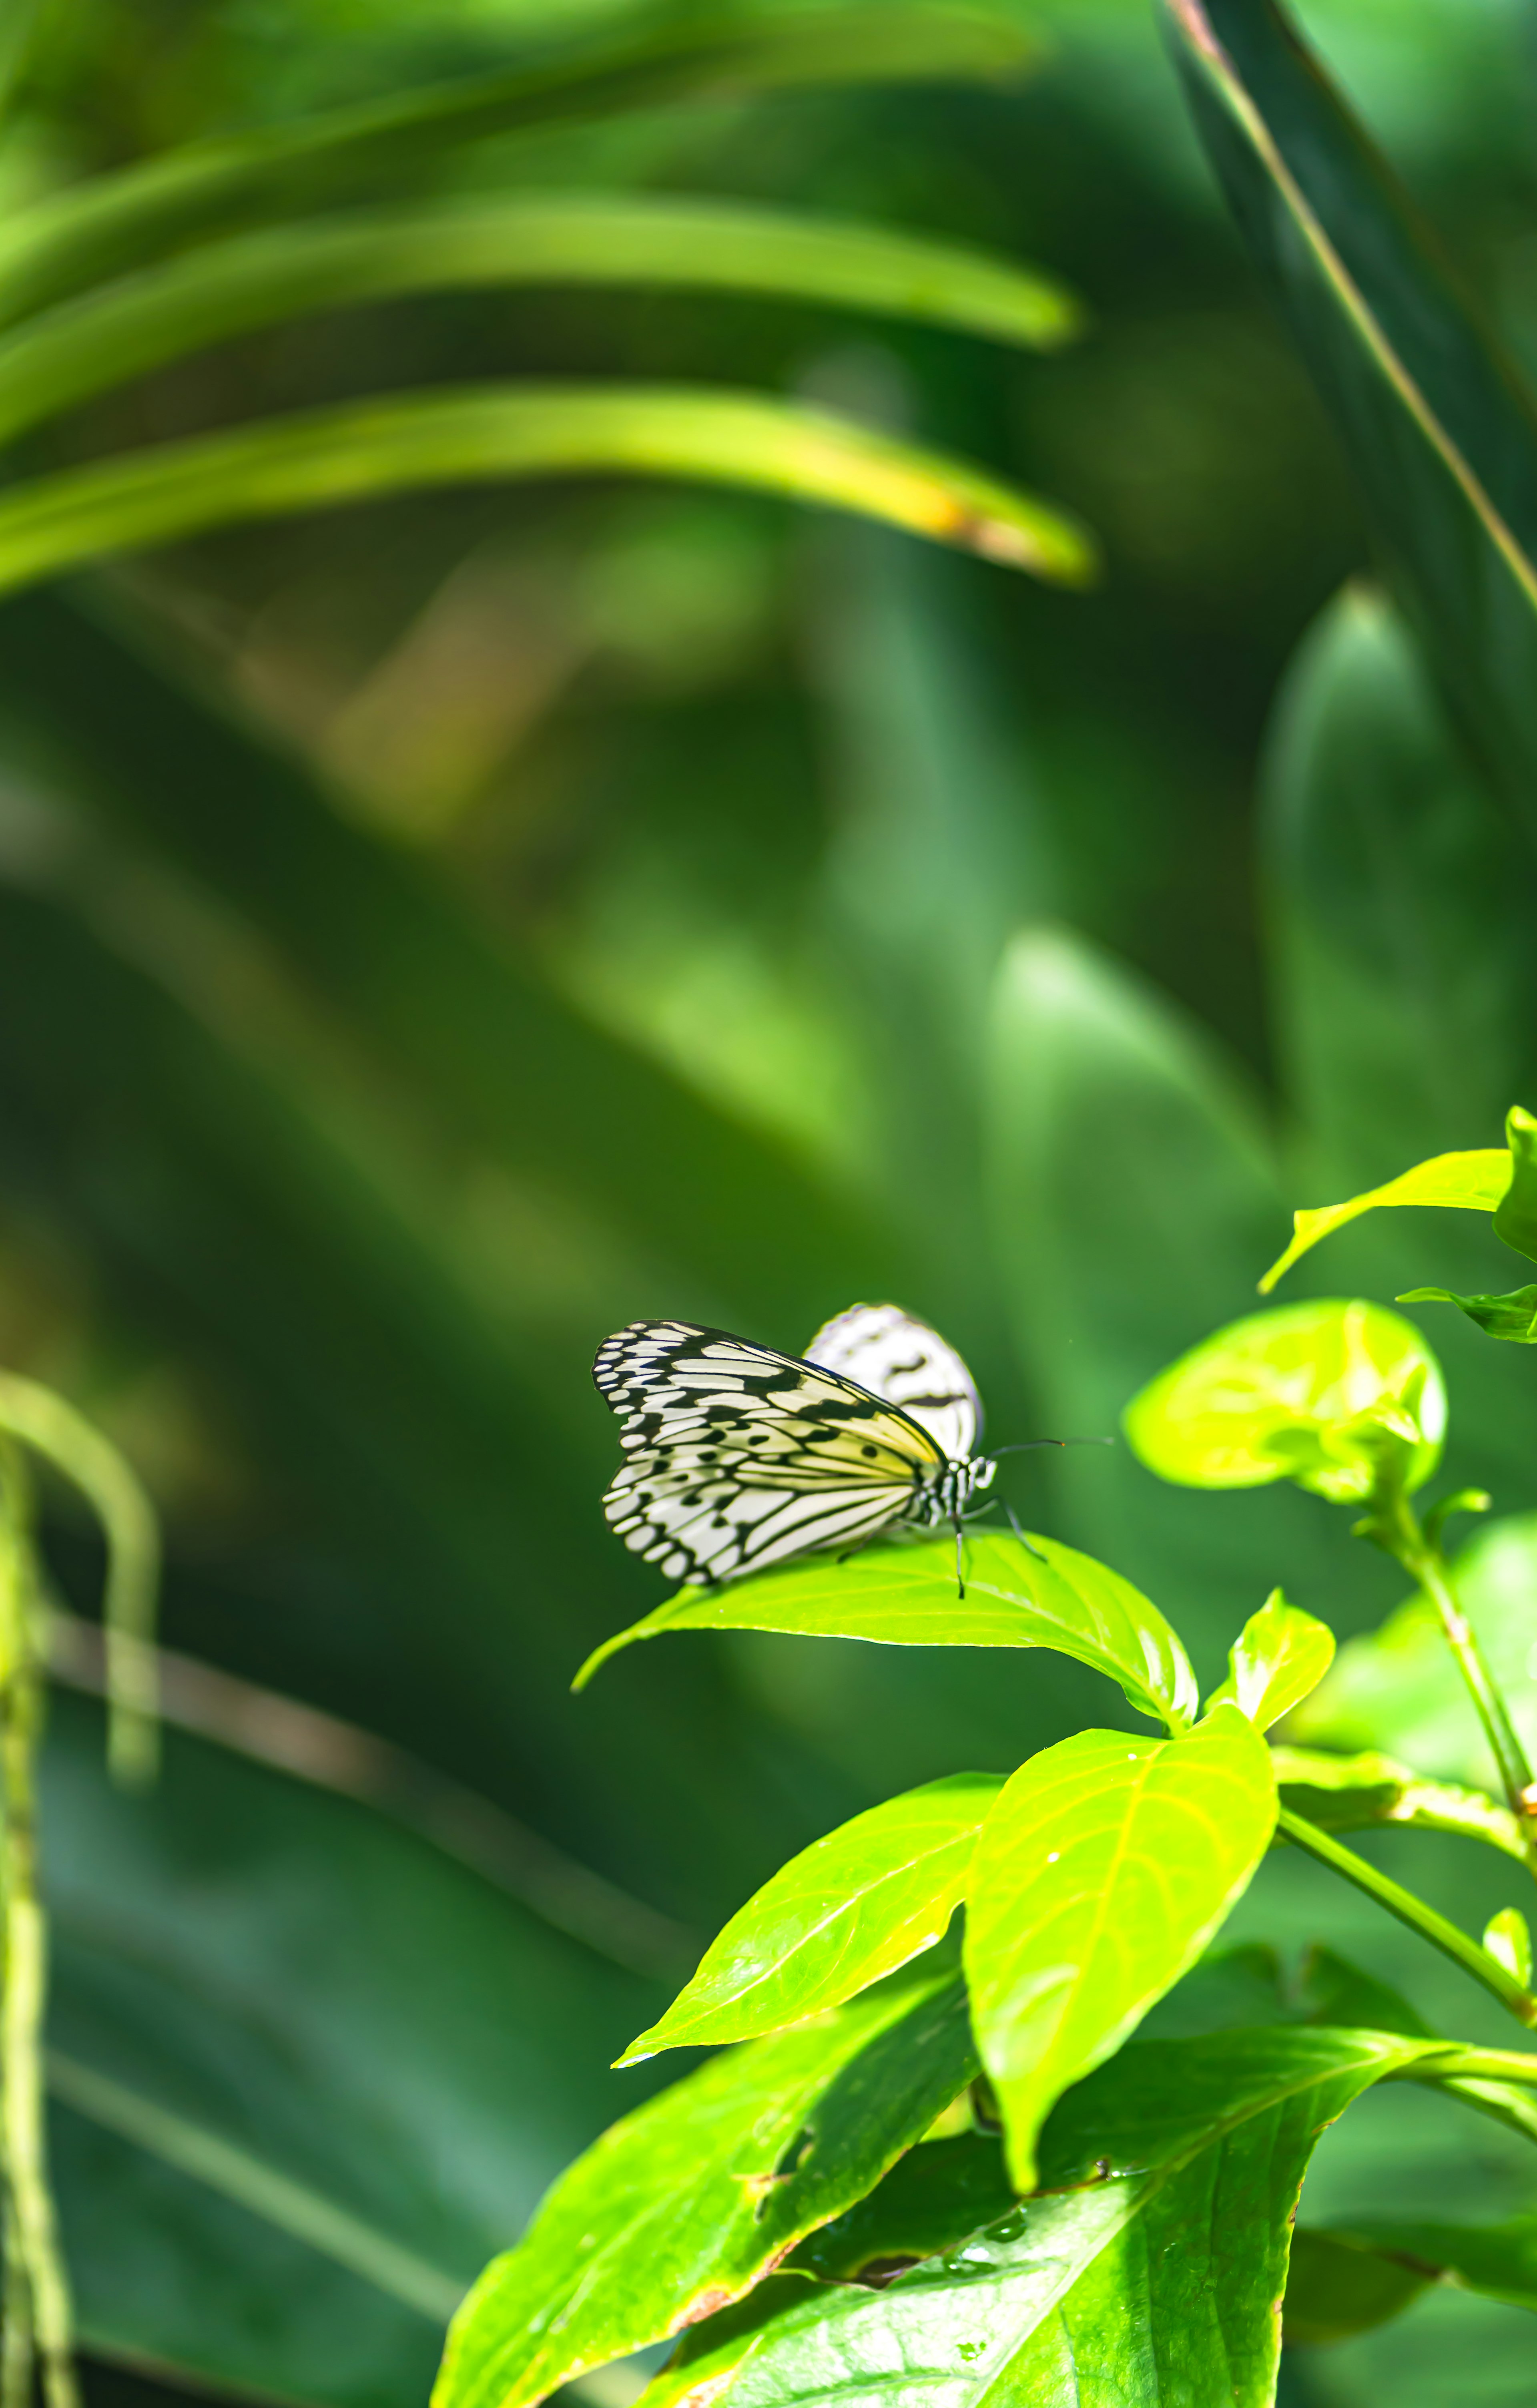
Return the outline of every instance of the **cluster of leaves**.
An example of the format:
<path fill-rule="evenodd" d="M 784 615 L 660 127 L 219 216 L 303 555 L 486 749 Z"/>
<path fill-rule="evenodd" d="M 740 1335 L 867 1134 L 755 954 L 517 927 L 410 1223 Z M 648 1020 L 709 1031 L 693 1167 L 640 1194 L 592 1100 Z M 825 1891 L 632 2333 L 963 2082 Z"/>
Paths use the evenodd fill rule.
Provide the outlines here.
<path fill-rule="evenodd" d="M 437 2395 L 440 2408 L 523 2408 L 611 2358 L 687 2332 L 647 2400 L 781 2403 L 849 2388 L 893 2401 L 939 2388 L 946 2400 L 1110 2402 L 1166 2390 L 1259 2408 L 1274 2397 L 1284 2292 L 1294 2335 L 1313 2339 L 1380 2324 L 1449 2265 L 1462 2283 L 1537 2309 L 1527 2227 L 1430 2239 L 1405 2275 L 1409 2243 L 1392 2229 L 1311 2234 L 1288 2287 L 1291 2222 L 1314 2143 L 1355 2097 L 1388 2078 L 1444 2086 L 1537 2138 L 1537 2057 L 1443 2040 L 1350 1968 L 1287 2028 L 1240 2019 L 1201 2041 L 1128 2042 L 1151 2008 L 1192 1971 L 1276 1839 L 1309 1849 L 1454 1956 L 1526 2027 L 1537 2021 L 1527 1923 L 1507 1906 L 1476 1944 L 1328 1833 L 1391 1819 L 1452 1828 L 1529 1858 L 1530 1767 L 1508 1799 L 1444 1791 L 1432 1813 L 1384 1760 L 1268 1749 L 1262 1734 L 1316 1689 L 1335 1652 L 1328 1627 L 1274 1594 L 1245 1627 L 1204 1709 L 1181 1640 L 1154 1605 L 1104 1566 L 1046 1539 L 975 1537 L 959 1600 L 943 1540 L 874 1551 L 855 1566 L 800 1566 L 673 1600 L 611 1644 L 709 1625 L 916 1643 L 1056 1648 L 1110 1676 L 1163 1739 L 1089 1728 L 1033 1755 L 1007 1780 L 959 1773 L 859 1815 L 793 1860 L 728 1924 L 668 2013 L 629 2044 L 621 2066 L 672 2047 L 736 2044 L 610 2131 L 555 2187 L 521 2244 L 491 2265 L 454 2322 Z M 1208 1489 L 1287 1480 L 1356 1507 L 1388 1544 L 1440 1460 L 1446 1412 L 1438 1366 L 1408 1323 L 1362 1300 L 1277 1309 L 1222 1331 L 1148 1385 L 1125 1416 L 1135 1452 L 1164 1478 Z M 964 1906 L 959 1951 L 946 1934 Z"/>

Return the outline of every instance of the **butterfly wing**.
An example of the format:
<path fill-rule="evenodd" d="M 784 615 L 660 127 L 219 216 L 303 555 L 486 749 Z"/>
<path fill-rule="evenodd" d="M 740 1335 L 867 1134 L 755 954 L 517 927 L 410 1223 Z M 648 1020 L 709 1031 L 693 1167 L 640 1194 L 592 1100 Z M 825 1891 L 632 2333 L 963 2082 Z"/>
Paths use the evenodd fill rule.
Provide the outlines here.
<path fill-rule="evenodd" d="M 980 1434 L 983 1416 L 978 1394 L 963 1360 L 933 1329 L 893 1305 L 855 1305 L 821 1327 L 807 1349 L 807 1361 L 825 1367 L 894 1406 L 927 1430 L 944 1455 L 954 1461 L 970 1455 Z"/>
<path fill-rule="evenodd" d="M 605 1341 L 594 1361 L 594 1383 L 619 1418 L 626 1459 L 604 1500 L 606 1518 L 627 1546 L 676 1579 L 719 1582 L 814 1550 L 858 1543 L 905 1516 L 919 1484 L 942 1460 L 930 1434 L 914 1420 L 839 1374 L 714 1329 L 676 1322 L 635 1324 Z"/>

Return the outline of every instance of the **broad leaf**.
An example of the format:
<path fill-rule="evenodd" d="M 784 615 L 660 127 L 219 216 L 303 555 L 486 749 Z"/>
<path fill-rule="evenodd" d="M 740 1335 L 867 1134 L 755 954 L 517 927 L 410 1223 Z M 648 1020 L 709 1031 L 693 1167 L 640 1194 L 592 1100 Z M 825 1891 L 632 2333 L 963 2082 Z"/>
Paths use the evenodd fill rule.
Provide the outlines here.
<path fill-rule="evenodd" d="M 398 192 L 406 174 L 425 164 L 451 162 L 470 142 L 553 122 L 570 123 L 689 99 L 832 83 L 1012 76 L 1032 62 L 1037 45 L 1015 22 L 982 9 L 898 5 L 880 7 L 837 7 L 791 18 L 768 13 L 703 16 L 686 28 L 629 25 L 549 47 L 519 65 L 485 76 L 464 77 L 320 114 L 295 124 L 206 141 L 68 188 L 9 216 L 0 246 L 0 320 L 9 323 L 105 279 L 234 225 L 292 218 L 330 195 Z"/>
<path fill-rule="evenodd" d="M 1376 1631 L 1345 1641 L 1320 1687 L 1294 1712 L 1287 1735 L 1307 1745 L 1345 1751 L 1379 1750 L 1401 1757 L 1432 1778 L 1490 1787 L 1498 1785 L 1476 1715 L 1459 1684 L 1448 1676 L 1448 1653 L 1438 1617 L 1426 1600 L 1416 1596 L 1398 1608 Z M 1529 1749 L 1537 1746 L 1537 1662 L 1530 1643 L 1537 1612 L 1537 1515 L 1498 1520 L 1483 1527 L 1452 1562 L 1453 1584 Z"/>
<path fill-rule="evenodd" d="M 1261 798 L 1261 841 L 1272 966 L 1271 994 L 1288 1101 L 1300 1125 L 1307 1172 L 1327 1193 L 1369 1186 L 1416 1155 L 1468 1143 L 1497 1126 L 1512 1096 L 1526 1094 L 1537 1020 L 1537 951 L 1529 940 L 1537 903 L 1532 860 L 1453 733 L 1409 629 L 1385 595 L 1352 580 L 1309 631 L 1280 691 L 1268 742 Z M 1464 1226 L 1434 1229 L 1437 1245 L 1486 1242 Z M 1378 1287 L 1356 1259 L 1351 1283 Z"/>
<path fill-rule="evenodd" d="M 1283 2339 L 1291 2346 L 1331 2344 L 1376 2328 L 1409 2307 L 1435 2278 L 1434 2272 L 1328 2230 L 1300 2226 L 1293 2235 L 1283 2310 Z"/>
<path fill-rule="evenodd" d="M 1425 2044 L 1377 2034 L 1323 2030 L 1234 2033 L 1188 2042 L 1132 2044 L 1061 2103 L 1044 2138 L 1042 2171 L 1049 2188 L 875 2296 L 845 2288 L 790 2303 L 761 2334 L 723 2397 L 731 2408 L 801 2408 L 836 2397 L 878 2399 L 884 2408 L 977 2408 L 1007 2398 L 1039 2408 L 1115 2408 L 1147 2397 L 1268 2408 L 1274 2397 L 1280 2301 L 1296 2194 L 1318 2132 L 1371 2083 L 1413 2062 Z"/>
<path fill-rule="evenodd" d="M 1335 1643 L 1332 1632 L 1315 1617 L 1288 1604 L 1277 1588 L 1245 1627 L 1231 1652 L 1229 1677 L 1207 1701 L 1208 1709 L 1228 1698 L 1261 1730 L 1266 1729 L 1317 1686 L 1332 1660 Z"/>
<path fill-rule="evenodd" d="M 1441 1154 L 1420 1164 L 1384 1184 L 1335 1205 L 1296 1211 L 1292 1241 L 1259 1283 L 1262 1294 L 1271 1292 L 1287 1270 L 1323 1238 L 1365 1213 L 1378 1209 L 1417 1206 L 1495 1211 L 1510 1184 L 1512 1163 L 1507 1149 L 1487 1149 Z"/>
<path fill-rule="evenodd" d="M 1346 2228 L 1297 2232 L 1292 2281 L 1288 2283 L 1285 2310 L 1288 2340 L 1329 2342 L 1369 2328 L 1400 2312 L 1430 2283 L 1444 2282 L 1537 2312 L 1537 2214 L 1486 2227 L 1352 2218 Z"/>
<path fill-rule="evenodd" d="M 602 2065 L 654 1991 L 381 1815 L 170 1730 L 160 1786 L 127 1801 L 103 1773 L 101 1717 L 93 1707 L 59 1696 L 50 1715 L 41 1815 L 54 1939 L 50 2028 L 54 2168 L 81 2329 L 93 2349 L 172 2370 L 183 2385 L 341 2408 L 414 2408 L 430 2379 L 448 2315 L 488 2255 L 518 2234 L 548 2181 L 612 2116 L 624 2086 Z"/>
<path fill-rule="evenodd" d="M 881 229 L 730 203 L 647 196 L 515 194 L 323 218 L 200 248 L 60 308 L 0 339 L 0 442 L 97 393 L 235 336 L 313 311 L 414 291 L 560 282 L 657 285 L 749 292 L 935 322 L 1030 347 L 1055 348 L 1076 332 L 1082 314 L 1066 291 L 1045 276 L 971 251 Z"/>
<path fill-rule="evenodd" d="M 581 1688 L 607 1657 L 634 1641 L 673 1630 L 744 1628 L 861 1639 L 891 1644 L 1048 1647 L 1089 1665 L 1118 1683 L 1134 1708 L 1174 1726 L 1191 1719 L 1198 1704 L 1194 1675 L 1176 1635 L 1156 1608 L 1118 1574 L 1073 1549 L 1034 1535 L 1028 1548 L 1011 1536 L 974 1532 L 964 1541 L 965 1595 L 957 1596 L 955 1541 L 947 1537 L 871 1548 L 843 1564 L 826 1556 L 708 1590 L 688 1588 L 597 1650 L 582 1668 L 574 1685 Z"/>
<path fill-rule="evenodd" d="M 1480 1840 L 1524 1862 L 1526 1852 L 1516 1817 L 1483 1790 L 1428 1780 L 1388 1756 L 1372 1751 L 1345 1756 L 1279 1744 L 1271 1751 L 1281 1803 L 1323 1828 L 1341 1832 L 1394 1824 L 1452 1832 Z"/>
<path fill-rule="evenodd" d="M 1274 0 L 1161 0 L 1201 130 L 1241 229 L 1278 295 L 1347 449 L 1369 522 L 1462 722 L 1499 776 L 1511 807 L 1531 830 L 1537 739 L 1537 426 L 1519 377 L 1454 283 L 1407 196 Z"/>
<path fill-rule="evenodd" d="M 234 430 L 141 450 L 12 487 L 0 500 L 0 595 L 99 557 L 166 543 L 209 527 L 359 501 L 399 491 L 537 477 L 612 473 L 721 482 L 855 511 L 1072 586 L 1090 582 L 1097 564 L 1091 540 L 1069 517 L 975 468 L 811 408 L 703 386 L 565 385 L 532 382 L 399 396 L 271 419 Z"/>
<path fill-rule="evenodd" d="M 674 2334 L 747 2292 L 804 2235 L 861 2199 L 964 2086 L 975 2067 L 963 1988 L 953 1971 L 907 1977 L 823 2019 L 719 2057 L 616 2126 L 555 2185 L 520 2247 L 489 2266 L 454 2322 L 435 2396 L 439 2408 L 520 2408 L 585 2371 Z"/>
<path fill-rule="evenodd" d="M 1510 1183 L 1494 1212 L 1493 1232 L 1508 1246 L 1530 1259 L 1537 1259 L 1537 1118 L 1517 1104 L 1507 1114 L 1506 1132 L 1512 1168 Z"/>
<path fill-rule="evenodd" d="M 1274 1789 L 1268 1752 L 1252 1724 L 1234 1707 L 1223 1703 L 1197 1729 L 1168 1742 L 1130 1741 L 1124 1734 L 1086 1730 L 1034 1756 L 1009 1781 L 982 1830 L 968 1883 L 964 1956 L 978 2046 L 1004 2113 L 1012 2172 L 1022 2191 L 1034 2184 L 1036 2133 L 1059 2096 L 1116 2050 L 1149 2007 L 1191 1966 L 1251 1878 L 1274 1832 Z"/>
<path fill-rule="evenodd" d="M 841 2003 L 941 1939 L 962 1896 L 976 1834 L 1003 1784 L 998 1776 L 961 1773 L 928 1784 L 858 1816 L 792 1859 L 730 1923 L 712 1944 L 692 1979 L 660 2021 L 633 2040 L 619 2062 L 624 2066 L 678 2045 L 714 2045 L 754 2038 Z"/>
<path fill-rule="evenodd" d="M 1205 1488 L 1247 1487 L 1288 1478 L 1336 1502 L 1364 1502 L 1383 1484 L 1413 1491 L 1430 1477 L 1439 1460 L 1446 1418 L 1445 1392 L 1436 1362 L 1413 1325 L 1378 1306 L 1359 1300 L 1309 1302 L 1256 1314 L 1217 1332 L 1164 1371 L 1129 1405 L 1123 1417 L 1128 1438 L 1145 1463 L 1165 1480 Z"/>

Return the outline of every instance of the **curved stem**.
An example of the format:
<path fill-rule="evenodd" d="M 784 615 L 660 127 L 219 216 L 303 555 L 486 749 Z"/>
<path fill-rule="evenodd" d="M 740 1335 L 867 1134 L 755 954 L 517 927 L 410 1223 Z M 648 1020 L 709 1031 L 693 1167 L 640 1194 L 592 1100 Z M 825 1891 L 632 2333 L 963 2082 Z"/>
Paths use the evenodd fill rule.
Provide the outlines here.
<path fill-rule="evenodd" d="M 1530 1760 L 1480 1642 L 1457 1598 L 1441 1548 L 1426 1535 L 1407 1500 L 1400 1495 L 1387 1511 L 1371 1518 L 1371 1535 L 1395 1557 L 1433 1605 L 1480 1720 L 1509 1807 L 1522 1831 L 1529 1866 L 1537 1876 L 1537 1786 Z"/>
<path fill-rule="evenodd" d="M 1528 2028 L 1537 2026 L 1537 2000 L 1486 1950 L 1430 1906 L 1329 1834 L 1285 1807 L 1278 1813 L 1277 1828 L 1291 1842 L 1344 1877 L 1453 1960 L 1496 1998 L 1517 2021 Z"/>

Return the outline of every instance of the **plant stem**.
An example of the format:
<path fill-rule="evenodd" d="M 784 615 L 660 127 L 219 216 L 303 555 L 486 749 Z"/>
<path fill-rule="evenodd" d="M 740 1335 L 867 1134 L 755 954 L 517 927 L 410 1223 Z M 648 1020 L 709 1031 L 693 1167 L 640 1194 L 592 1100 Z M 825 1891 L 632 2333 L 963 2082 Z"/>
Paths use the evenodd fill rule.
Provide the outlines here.
<path fill-rule="evenodd" d="M 1387 2079 L 1511 2081 L 1537 2086 L 1537 2054 L 1459 2045 L 1441 2055 L 1418 2060 L 1415 2066 Z"/>
<path fill-rule="evenodd" d="M 1279 1812 L 1277 1828 L 1289 1840 L 1364 1892 L 1459 1965 L 1496 1998 L 1518 2022 L 1529 2028 L 1537 2026 L 1537 1999 L 1474 1941 L 1425 1902 L 1328 1833 L 1285 1807 Z"/>
<path fill-rule="evenodd" d="M 47 1933 L 36 1881 L 36 1758 L 41 1730 L 44 1678 L 37 1595 L 31 1553 L 24 1477 L 14 1447 L 0 1452 L 0 1831 L 4 1847 L 3 1967 L 0 1971 L 0 2080 L 9 2256 L 5 2296 L 7 2312 L 21 2311 L 22 2335 L 7 2335 L 3 2372 L 18 2386 L 33 2335 L 41 2357 L 47 2408 L 77 2408 L 78 2393 L 71 2349 L 71 2309 L 46 2168 L 42 2028 L 47 1972 Z"/>
<path fill-rule="evenodd" d="M 1383 1512 L 1371 1517 L 1371 1533 L 1396 1559 L 1433 1604 L 1483 1727 L 1510 1809 L 1521 1827 L 1530 1868 L 1537 1874 L 1537 1784 L 1529 1756 L 1478 1639 L 1458 1601 L 1440 1546 L 1427 1537 L 1407 1499 L 1400 1495 Z"/>

